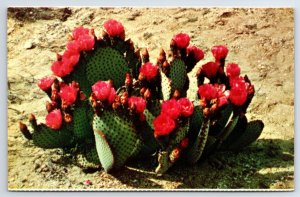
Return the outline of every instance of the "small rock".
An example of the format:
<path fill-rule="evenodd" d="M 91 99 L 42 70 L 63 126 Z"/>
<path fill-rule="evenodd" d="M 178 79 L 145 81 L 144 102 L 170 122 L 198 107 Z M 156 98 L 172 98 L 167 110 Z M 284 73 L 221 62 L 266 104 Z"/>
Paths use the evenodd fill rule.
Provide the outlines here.
<path fill-rule="evenodd" d="M 144 38 L 147 39 L 151 37 L 152 35 L 153 37 L 153 34 L 148 32 L 145 32 L 143 35 Z"/>
<path fill-rule="evenodd" d="M 194 22 L 198 21 L 198 17 L 191 17 L 193 18 L 188 18 L 187 22 Z"/>
<path fill-rule="evenodd" d="M 24 44 L 24 49 L 31 49 L 35 47 L 34 43 L 30 40 L 28 41 Z"/>

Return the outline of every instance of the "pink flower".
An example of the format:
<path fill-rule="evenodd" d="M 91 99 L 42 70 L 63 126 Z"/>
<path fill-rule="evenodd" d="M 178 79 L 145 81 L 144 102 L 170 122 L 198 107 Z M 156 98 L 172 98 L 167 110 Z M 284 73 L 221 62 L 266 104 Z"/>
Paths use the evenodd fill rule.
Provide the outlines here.
<path fill-rule="evenodd" d="M 175 120 L 178 118 L 181 113 L 181 107 L 177 102 L 175 99 L 171 99 L 167 101 L 165 101 L 162 103 L 162 107 L 161 114 L 165 114 Z"/>
<path fill-rule="evenodd" d="M 75 40 L 80 39 L 78 38 L 84 35 L 88 35 L 90 32 L 91 31 L 87 28 L 85 28 L 81 26 L 76 28 L 75 28 L 72 33 L 72 38 Z"/>
<path fill-rule="evenodd" d="M 79 44 L 79 49 L 82 51 L 88 51 L 93 49 L 95 42 L 94 36 L 89 35 L 85 35 L 80 37 L 79 38 L 77 41 Z"/>
<path fill-rule="evenodd" d="M 192 115 L 194 111 L 194 107 L 193 103 L 188 99 L 186 98 L 182 98 L 177 101 L 181 108 L 181 115 L 185 116 L 183 117 L 188 117 Z"/>
<path fill-rule="evenodd" d="M 61 128 L 62 122 L 62 116 L 61 111 L 60 109 L 56 109 L 49 113 L 46 117 L 46 125 L 51 128 L 57 130 Z"/>
<path fill-rule="evenodd" d="M 115 90 L 109 82 L 99 81 L 92 86 L 92 91 L 97 99 L 101 101 L 102 102 L 108 101 L 109 104 L 112 104 L 114 101 L 116 96 L 116 92 Z"/>
<path fill-rule="evenodd" d="M 128 103 L 129 107 L 135 109 L 135 112 L 139 114 L 143 113 L 146 107 L 146 102 L 143 98 L 134 96 L 133 96 L 128 99 Z"/>
<path fill-rule="evenodd" d="M 158 70 L 158 66 L 151 64 L 153 63 L 148 62 L 144 64 L 143 64 L 140 69 L 140 73 L 149 81 L 157 76 Z"/>
<path fill-rule="evenodd" d="M 73 70 L 73 66 L 69 63 L 68 63 L 61 61 L 56 61 L 52 64 L 51 69 L 54 75 L 58 76 L 59 77 L 63 77 L 69 75 Z"/>
<path fill-rule="evenodd" d="M 204 52 L 199 48 L 195 46 L 191 46 L 187 48 L 187 53 L 189 56 L 192 55 L 193 55 L 193 56 L 196 61 L 197 62 L 203 59 L 204 57 Z"/>
<path fill-rule="evenodd" d="M 227 76 L 232 78 L 239 77 L 240 73 L 240 68 L 238 64 L 230 63 L 231 64 L 227 64 L 226 70 Z"/>
<path fill-rule="evenodd" d="M 103 26 L 104 26 L 105 31 L 107 32 L 109 36 L 114 37 L 120 37 L 122 39 L 124 38 L 125 40 L 125 31 L 123 26 L 122 23 L 119 22 L 113 19 L 109 19 L 111 20 L 106 21 Z"/>
<path fill-rule="evenodd" d="M 227 91 L 225 91 L 226 87 L 224 84 L 214 84 L 214 86 L 217 91 L 217 106 L 220 107 L 221 107 L 227 104 L 228 102 L 229 93 L 228 89 Z"/>
<path fill-rule="evenodd" d="M 216 77 L 219 67 L 219 65 L 217 63 L 213 62 L 209 62 L 205 64 L 202 67 L 202 69 L 204 73 L 207 78 L 211 79 L 215 77 Z"/>
<path fill-rule="evenodd" d="M 220 45 L 212 47 L 211 52 L 212 50 L 213 55 L 217 61 L 222 60 L 220 59 L 225 59 L 228 53 L 228 50 L 226 46 L 222 45 Z"/>
<path fill-rule="evenodd" d="M 249 83 L 246 83 L 244 77 L 240 76 L 238 77 L 230 78 L 230 82 L 229 80 L 230 84 L 230 87 L 233 88 L 235 86 L 239 86 L 243 85 L 245 86 Z"/>
<path fill-rule="evenodd" d="M 66 46 L 67 50 L 68 51 L 72 51 L 74 54 L 74 52 L 78 52 L 79 54 L 80 48 L 79 43 L 75 40 L 71 40 L 73 41 L 69 41 Z"/>
<path fill-rule="evenodd" d="M 183 49 L 188 47 L 190 40 L 190 38 L 188 34 L 182 33 L 178 33 L 180 34 L 176 34 L 173 38 L 173 39 L 175 42 L 178 48 Z"/>
<path fill-rule="evenodd" d="M 71 105 L 75 102 L 77 98 L 77 94 L 79 90 L 77 86 L 76 88 L 75 86 L 71 84 L 72 85 L 67 85 L 65 84 L 60 87 L 59 97 L 60 96 L 64 104 L 68 105 L 67 106 Z"/>
<path fill-rule="evenodd" d="M 74 41 L 69 42 L 72 43 L 73 43 L 74 48 L 77 48 L 78 51 L 88 51 L 93 49 L 95 42 L 94 34 L 93 30 L 88 29 L 88 28 L 79 27 L 75 29 L 74 29 L 72 37 L 73 37 Z M 68 49 L 68 44 L 67 47 Z"/>
<path fill-rule="evenodd" d="M 174 129 L 176 125 L 175 126 L 175 121 L 170 117 L 169 116 L 164 114 L 161 114 L 153 120 L 154 130 L 154 135 L 158 137 L 158 136 L 162 136 L 170 134 Z"/>
<path fill-rule="evenodd" d="M 64 62 L 64 63 L 73 67 L 78 63 L 80 57 L 80 53 L 77 51 L 72 51 L 67 49 L 63 54 L 62 57 L 62 62 Z"/>
<path fill-rule="evenodd" d="M 45 91 L 49 90 L 54 82 L 55 78 L 56 77 L 50 76 L 46 76 L 44 77 L 38 81 L 37 86 L 38 84 L 39 88 L 43 90 L 44 91 Z"/>
<path fill-rule="evenodd" d="M 229 96 L 230 101 L 235 105 L 237 106 L 241 106 L 246 102 L 248 94 L 247 91 L 247 85 L 244 81 L 240 80 L 235 80 L 237 81 L 232 82 L 231 88 Z"/>
<path fill-rule="evenodd" d="M 201 99 L 210 100 L 217 98 L 218 94 L 218 91 L 217 90 L 213 85 L 209 84 L 206 84 L 199 86 L 198 93 L 201 98 Z"/>

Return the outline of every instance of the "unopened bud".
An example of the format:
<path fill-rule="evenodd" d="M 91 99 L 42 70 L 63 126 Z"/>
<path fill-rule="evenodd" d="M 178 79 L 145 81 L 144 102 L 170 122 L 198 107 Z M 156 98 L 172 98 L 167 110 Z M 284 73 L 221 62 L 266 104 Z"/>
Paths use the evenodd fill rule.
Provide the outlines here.
<path fill-rule="evenodd" d="M 151 98 L 151 91 L 148 89 L 147 88 L 143 95 L 145 99 L 147 99 Z"/>
<path fill-rule="evenodd" d="M 86 100 L 87 97 L 86 96 L 82 91 L 80 91 L 79 96 L 80 100 L 82 101 Z"/>
<path fill-rule="evenodd" d="M 176 162 L 179 158 L 181 153 L 181 149 L 179 148 L 175 148 L 171 153 L 169 156 L 170 160 L 172 163 Z"/>
<path fill-rule="evenodd" d="M 140 73 L 138 77 L 139 82 L 140 81 L 144 81 L 146 79 L 144 75 L 141 73 Z"/>
<path fill-rule="evenodd" d="M 142 88 L 141 88 L 140 93 L 141 95 L 145 95 L 144 94 L 147 89 L 144 87 Z"/>
<path fill-rule="evenodd" d="M 203 109 L 203 113 L 205 117 L 209 117 L 210 113 L 210 109 L 206 107 L 206 108 Z"/>
<path fill-rule="evenodd" d="M 126 105 L 128 101 L 128 96 L 129 98 L 128 92 L 124 92 L 121 97 L 120 100 L 120 101 L 122 105 Z"/>
<path fill-rule="evenodd" d="M 145 48 L 142 53 L 142 59 L 143 63 L 145 63 L 149 62 L 149 54 L 147 48 Z"/>
<path fill-rule="evenodd" d="M 146 120 L 146 116 L 142 113 L 141 112 L 139 119 L 141 122 L 147 121 Z"/>
<path fill-rule="evenodd" d="M 64 121 L 67 123 L 71 123 L 73 119 L 73 118 L 70 114 L 66 113 L 64 113 Z"/>
<path fill-rule="evenodd" d="M 19 122 L 19 126 L 20 130 L 26 139 L 27 138 L 29 140 L 33 139 L 32 138 L 32 135 L 29 131 L 26 125 L 21 122 Z"/>
<path fill-rule="evenodd" d="M 57 61 L 61 61 L 62 59 L 62 55 L 61 55 L 58 53 L 56 53 L 56 59 Z"/>
<path fill-rule="evenodd" d="M 181 94 L 179 90 L 177 89 L 176 89 L 173 94 L 173 98 L 177 99 L 180 98 Z"/>
<path fill-rule="evenodd" d="M 29 115 L 29 121 L 33 129 L 36 130 L 37 128 L 37 123 L 36 118 L 32 113 L 30 114 Z"/>
<path fill-rule="evenodd" d="M 125 81 L 125 85 L 128 87 L 132 85 L 132 79 L 130 74 L 128 73 L 126 73 Z"/>
<path fill-rule="evenodd" d="M 48 101 L 46 101 L 46 109 L 49 114 L 52 110 L 53 112 L 54 107 L 53 109 L 52 103 L 51 103 Z"/>

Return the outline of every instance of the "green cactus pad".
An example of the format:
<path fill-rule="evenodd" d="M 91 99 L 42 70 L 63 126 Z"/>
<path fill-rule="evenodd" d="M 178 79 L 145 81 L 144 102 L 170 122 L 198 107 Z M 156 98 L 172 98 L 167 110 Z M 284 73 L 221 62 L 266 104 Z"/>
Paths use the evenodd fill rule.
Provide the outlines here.
<path fill-rule="evenodd" d="M 90 149 L 85 151 L 85 156 L 87 160 L 88 161 L 95 164 L 100 165 L 100 161 L 98 155 L 96 147 L 94 147 Z"/>
<path fill-rule="evenodd" d="M 179 145 L 182 140 L 187 137 L 189 130 L 189 125 L 190 125 L 188 121 L 187 123 L 186 123 L 178 128 L 170 134 L 170 138 L 169 143 L 167 149 L 167 151 L 171 151 L 172 150 Z"/>
<path fill-rule="evenodd" d="M 148 103 L 147 103 L 149 106 L 149 110 L 153 116 L 158 116 L 160 114 L 161 108 L 161 102 L 158 100 L 154 100 L 152 101 L 148 101 Z"/>
<path fill-rule="evenodd" d="M 215 123 L 216 124 L 211 125 L 210 131 L 210 135 L 219 135 L 224 129 L 226 125 L 227 125 L 230 120 L 230 119 L 231 114 L 232 116 L 233 108 L 231 104 L 229 104 L 223 108 L 220 112 L 217 120 Z"/>
<path fill-rule="evenodd" d="M 158 162 L 159 164 L 155 171 L 158 174 L 162 174 L 168 170 L 174 163 L 174 161 L 172 162 L 170 158 L 171 153 L 174 149 L 175 148 L 180 146 L 180 142 L 187 136 L 189 129 L 189 122 L 188 122 L 174 131 L 170 134 L 170 136 L 169 143 L 167 149 L 164 151 L 160 151 L 158 157 Z"/>
<path fill-rule="evenodd" d="M 209 156 L 215 149 L 216 145 L 215 147 L 215 144 L 217 140 L 214 136 L 212 136 L 208 135 L 204 150 L 203 151 L 203 157 Z"/>
<path fill-rule="evenodd" d="M 215 148 L 220 149 L 221 147 L 221 146 L 223 143 L 230 135 L 235 128 L 238 122 L 239 118 L 239 116 L 233 116 L 226 126 L 217 138 L 218 138 L 218 141 L 215 143 L 217 143 L 217 147 Z"/>
<path fill-rule="evenodd" d="M 199 102 L 195 101 L 197 102 L 194 102 L 194 112 L 190 118 L 190 122 L 189 137 L 191 144 L 193 144 L 194 143 L 196 139 L 202 124 L 204 119 L 203 111 L 199 105 L 197 103 Z"/>
<path fill-rule="evenodd" d="M 115 113 L 110 111 L 103 111 L 100 117 L 96 116 L 94 117 L 93 126 L 94 131 L 102 131 L 111 147 L 115 158 L 115 161 L 113 167 L 115 168 L 119 168 L 123 166 L 127 160 L 129 158 L 136 148 L 137 141 L 140 140 L 137 135 L 134 126 L 131 121 L 123 117 L 122 117 Z M 98 151 L 98 155 L 102 153 Z M 102 164 L 101 157 L 100 159 Z"/>
<path fill-rule="evenodd" d="M 88 81 L 89 80 L 90 84 L 93 84 L 100 80 L 105 81 L 109 80 L 113 80 L 114 87 L 117 89 L 123 85 L 125 79 L 125 75 L 128 71 L 129 73 L 128 65 L 124 56 L 120 54 L 120 52 L 116 50 L 109 47 L 101 47 L 94 51 L 95 52 L 91 55 L 90 55 L 87 61 L 87 65 L 86 72 Z"/>
<path fill-rule="evenodd" d="M 95 140 L 96 144 L 96 148 L 98 156 L 98 157 L 103 168 L 106 172 L 110 171 L 113 167 L 115 162 L 114 154 L 113 153 L 111 147 L 108 142 L 105 135 L 102 131 L 94 129 Z"/>
<path fill-rule="evenodd" d="M 169 155 L 170 153 L 166 151 L 161 151 L 160 153 L 159 151 L 158 157 L 158 161 L 159 165 L 157 167 L 155 171 L 155 173 L 160 175 L 166 172 L 173 164 L 173 162 L 172 164 L 169 158 Z"/>
<path fill-rule="evenodd" d="M 255 141 L 261 134 L 264 127 L 264 125 L 262 121 L 260 120 L 255 120 L 257 121 L 253 121 L 249 122 L 246 129 L 241 136 L 228 147 L 229 150 L 239 150 L 249 145 Z"/>
<path fill-rule="evenodd" d="M 177 58 L 170 63 L 170 78 L 172 81 L 171 86 L 172 84 L 172 89 L 174 90 L 178 89 L 179 90 L 183 93 L 184 87 L 186 83 L 187 77 L 186 66 L 182 60 Z"/>
<path fill-rule="evenodd" d="M 134 52 L 135 51 L 127 51 L 126 54 L 126 59 L 128 63 L 128 65 L 131 71 L 132 76 L 136 79 L 137 79 L 139 74 L 139 70 L 141 66 L 141 60 L 137 58 Z"/>
<path fill-rule="evenodd" d="M 241 116 L 243 117 L 240 117 L 234 129 L 224 142 L 223 142 L 221 147 L 219 148 L 226 151 L 230 145 L 236 141 L 242 136 L 244 132 L 247 127 L 247 120 L 246 116 Z"/>
<path fill-rule="evenodd" d="M 159 146 L 157 141 L 154 136 L 154 127 L 152 123 L 155 118 L 155 116 L 147 109 L 144 110 L 144 114 L 146 117 L 146 124 L 142 124 L 138 129 L 143 142 L 143 145 L 141 149 L 141 154 L 150 154 L 157 150 Z"/>
<path fill-rule="evenodd" d="M 80 59 L 78 63 L 75 67 L 74 71 L 70 73 L 70 75 L 63 77 L 63 81 L 67 83 L 72 83 L 70 82 L 75 81 L 79 83 L 80 90 L 87 96 L 89 96 L 91 93 L 91 86 L 92 84 L 87 80 L 86 71 L 86 61 L 85 56 L 84 58 L 82 53 L 80 56 Z"/>
<path fill-rule="evenodd" d="M 191 164 L 195 164 L 200 158 L 202 154 L 205 147 L 208 136 L 209 129 L 210 123 L 210 119 L 205 119 L 202 124 L 199 132 L 195 142 L 193 144 L 186 152 L 186 154 L 187 162 Z"/>
<path fill-rule="evenodd" d="M 57 130 L 54 130 L 48 127 L 44 124 L 40 124 L 39 126 L 38 124 L 38 130 L 34 130 L 33 134 L 32 135 L 33 142 L 36 146 L 47 149 L 56 148 L 63 148 L 71 146 L 71 145 L 73 141 L 73 137 L 72 132 L 68 129 L 67 129 L 66 125 L 63 125 L 61 129 Z"/>
<path fill-rule="evenodd" d="M 82 103 L 76 108 L 75 108 L 73 116 L 74 122 L 74 136 L 81 141 L 85 140 L 83 139 L 93 138 L 94 134 L 93 135 L 92 123 L 93 111 L 90 105 L 86 102 Z"/>
<path fill-rule="evenodd" d="M 171 93 L 172 89 L 170 79 L 162 72 L 160 72 L 161 76 L 161 96 L 162 100 L 169 100 L 171 96 Z"/>
<path fill-rule="evenodd" d="M 83 168 L 100 168 L 101 166 L 101 164 L 98 155 L 95 145 L 86 145 L 84 149 L 82 154 L 78 154 L 76 158 L 77 165 L 78 165 Z"/>
<path fill-rule="evenodd" d="M 144 110 L 144 115 L 146 116 L 146 120 L 148 125 L 151 129 L 154 129 L 154 127 L 152 123 L 155 118 L 155 116 L 147 109 Z"/>

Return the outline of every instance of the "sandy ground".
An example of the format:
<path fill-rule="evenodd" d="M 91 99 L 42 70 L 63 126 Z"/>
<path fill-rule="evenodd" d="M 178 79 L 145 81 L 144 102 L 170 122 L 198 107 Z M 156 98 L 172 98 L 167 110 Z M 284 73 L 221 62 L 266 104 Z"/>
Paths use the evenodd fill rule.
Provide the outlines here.
<path fill-rule="evenodd" d="M 135 9 L 127 8 L 109 9 L 97 9 L 78 8 L 74 9 L 9 9 L 7 23 L 8 73 L 8 189 L 15 189 L 127 189 L 156 188 L 171 189 L 194 188 L 217 188 L 221 189 L 234 188 L 245 189 L 294 188 L 294 11 L 290 9 L 188 9 L 181 8 L 173 9 Z M 35 113 L 39 121 L 43 121 L 46 111 L 43 105 L 47 99 L 45 94 L 36 87 L 36 81 L 40 78 L 51 73 L 50 68 L 51 64 L 55 59 L 55 52 L 63 51 L 68 35 L 74 27 L 81 25 L 95 28 L 96 35 L 100 35 L 103 22 L 109 18 L 113 18 L 121 21 L 125 27 L 127 38 L 132 38 L 136 45 L 142 48 L 147 47 L 150 52 L 150 59 L 154 62 L 161 47 L 168 49 L 170 40 L 175 33 L 184 32 L 190 34 L 192 43 L 202 48 L 205 52 L 205 59 L 198 63 L 197 67 L 213 59 L 209 49 L 215 44 L 226 44 L 230 51 L 227 61 L 237 63 L 241 66 L 242 74 L 247 74 L 255 85 L 256 89 L 256 94 L 249 108 L 247 116 L 249 120 L 262 119 L 265 125 L 262 135 L 256 143 L 238 153 L 220 152 L 194 166 L 189 166 L 177 164 L 164 175 L 158 178 L 153 172 L 154 168 L 149 161 L 138 161 L 129 163 L 127 167 L 110 175 L 100 170 L 92 172 L 86 172 L 62 158 L 60 150 L 45 150 L 35 147 L 22 136 L 18 129 L 19 120 L 27 122 L 28 113 Z M 93 183 L 87 186 L 82 183 L 88 179 Z"/>

